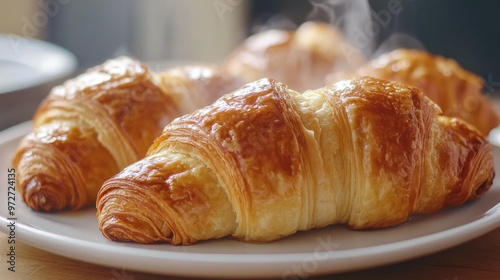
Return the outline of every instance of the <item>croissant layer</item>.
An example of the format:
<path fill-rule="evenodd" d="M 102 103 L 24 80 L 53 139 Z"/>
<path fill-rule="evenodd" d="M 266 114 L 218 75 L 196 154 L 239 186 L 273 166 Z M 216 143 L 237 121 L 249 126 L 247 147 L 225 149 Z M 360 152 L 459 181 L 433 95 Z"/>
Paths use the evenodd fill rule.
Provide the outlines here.
<path fill-rule="evenodd" d="M 413 213 L 430 213 L 480 197 L 492 185 L 493 173 L 492 151 L 488 142 L 471 126 L 460 120 L 439 115 L 439 109 L 416 88 L 399 83 L 364 77 L 344 81 L 316 90 L 299 93 L 274 80 L 264 79 L 246 85 L 233 93 L 224 96 L 213 104 L 173 121 L 154 142 L 145 158 L 129 166 L 106 182 L 98 193 L 97 215 L 102 233 L 111 240 L 132 241 L 145 243 L 168 242 L 174 244 L 192 244 L 198 241 L 229 236 L 245 241 L 265 242 L 279 239 L 297 232 L 339 223 L 356 229 L 388 227 L 404 223 Z"/>

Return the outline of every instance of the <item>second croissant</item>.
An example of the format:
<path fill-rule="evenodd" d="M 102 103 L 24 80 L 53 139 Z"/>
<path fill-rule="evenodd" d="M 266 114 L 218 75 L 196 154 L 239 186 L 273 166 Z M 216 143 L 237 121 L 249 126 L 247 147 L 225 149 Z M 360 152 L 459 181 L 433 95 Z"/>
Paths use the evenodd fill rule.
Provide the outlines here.
<path fill-rule="evenodd" d="M 26 204 L 33 209 L 41 211 L 75 210 L 93 204 L 97 193 L 103 182 L 128 165 L 143 157 L 154 139 L 160 135 L 163 127 L 176 117 L 211 103 L 223 94 L 235 89 L 240 85 L 239 80 L 214 66 L 184 66 L 157 73 L 135 60 L 125 57 L 120 57 L 108 61 L 53 89 L 40 106 L 33 120 L 33 130 L 21 142 L 13 160 L 13 165 L 17 171 L 17 186 Z"/>

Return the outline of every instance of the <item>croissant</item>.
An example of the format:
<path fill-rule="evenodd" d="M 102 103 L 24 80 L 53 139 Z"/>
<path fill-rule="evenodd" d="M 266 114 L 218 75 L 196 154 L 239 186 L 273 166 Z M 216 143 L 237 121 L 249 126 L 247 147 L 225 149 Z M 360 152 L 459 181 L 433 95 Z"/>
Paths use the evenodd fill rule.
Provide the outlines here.
<path fill-rule="evenodd" d="M 103 182 L 122 169 L 145 155 L 154 138 L 160 135 L 164 126 L 177 116 L 187 113 L 211 103 L 221 95 L 235 89 L 241 85 L 240 81 L 214 66 L 187 66 L 176 68 L 160 73 L 155 73 L 146 66 L 126 57 L 120 57 L 106 62 L 100 66 L 90 69 L 85 73 L 54 88 L 46 99 L 40 106 L 33 119 L 33 131 L 26 136 L 20 144 L 13 160 L 13 165 L 17 171 L 17 185 L 26 204 L 34 210 L 51 211 L 82 208 L 95 202 L 97 193 Z"/>
<path fill-rule="evenodd" d="M 365 59 L 362 53 L 351 45 L 343 36 L 339 30 L 325 23 L 315 22 L 306 22 L 295 31 L 271 30 L 260 32 L 250 37 L 226 59 L 225 69 L 230 73 L 243 78 L 247 83 L 263 78 L 273 78 L 282 82 L 295 89 L 301 91 L 325 86 L 325 78 L 327 74 L 336 69 L 354 69 L 364 63 Z"/>
<path fill-rule="evenodd" d="M 454 60 L 431 54 L 424 51 L 408 49 L 398 49 L 391 52 L 384 54 L 358 69 L 353 73 L 345 72 L 332 74 L 327 77 L 328 81 L 332 82 L 354 76 L 372 76 L 378 78 L 399 81 L 421 88 L 426 95 L 440 106 L 444 115 L 461 118 L 474 125 L 484 135 L 488 135 L 489 131 L 500 124 L 500 120 L 491 102 L 482 94 L 483 80 L 474 74 L 464 69 Z"/>
<path fill-rule="evenodd" d="M 411 214 L 430 213 L 478 198 L 491 186 L 494 175 L 492 147 L 472 126 L 459 119 L 439 115 L 439 109 L 416 88 L 399 83 L 363 77 L 344 81 L 315 90 L 298 93 L 273 80 L 263 79 L 246 85 L 209 106 L 177 119 L 167 126 L 149 149 L 146 157 L 131 165 L 105 182 L 97 197 L 97 216 L 101 233 L 110 240 L 150 243 L 192 244 L 198 241 L 229 236 L 248 242 L 268 242 L 302 231 L 334 224 L 345 224 L 354 229 L 379 228 L 397 225 L 407 221 Z"/>

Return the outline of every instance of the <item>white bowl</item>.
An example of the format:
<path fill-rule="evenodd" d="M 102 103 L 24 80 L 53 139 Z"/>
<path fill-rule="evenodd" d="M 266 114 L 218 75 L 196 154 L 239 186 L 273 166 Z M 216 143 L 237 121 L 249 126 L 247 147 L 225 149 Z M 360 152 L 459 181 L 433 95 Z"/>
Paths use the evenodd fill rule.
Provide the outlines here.
<path fill-rule="evenodd" d="M 43 98 L 45 98 L 52 87 L 60 83 L 76 70 L 77 64 L 75 56 L 68 51 L 60 47 L 47 42 L 42 41 L 9 34 L 0 34 L 0 131 L 13 125 L 30 119 Z"/>

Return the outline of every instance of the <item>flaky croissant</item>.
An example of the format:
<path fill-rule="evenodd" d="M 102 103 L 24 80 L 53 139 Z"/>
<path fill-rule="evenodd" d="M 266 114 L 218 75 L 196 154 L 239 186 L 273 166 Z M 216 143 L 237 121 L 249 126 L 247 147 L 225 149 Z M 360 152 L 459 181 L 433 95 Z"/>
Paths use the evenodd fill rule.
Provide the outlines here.
<path fill-rule="evenodd" d="M 97 213 L 100 229 L 107 239 L 147 243 L 166 242 L 174 244 L 192 244 L 198 241 L 229 236 L 245 241 L 264 242 L 275 240 L 297 232 L 339 223 L 358 229 L 387 227 L 403 223 L 413 213 L 430 213 L 480 197 L 491 186 L 494 175 L 492 150 L 490 144 L 473 128 L 461 120 L 438 115 L 440 110 L 415 87 L 365 77 L 341 82 L 316 90 L 298 93 L 277 82 L 267 79 L 259 80 L 223 97 L 210 106 L 173 121 L 154 142 L 145 158 L 131 165 L 105 183 L 98 194 Z"/>
<path fill-rule="evenodd" d="M 363 54 L 348 43 L 339 30 L 325 23 L 315 22 L 305 22 L 296 31 L 269 30 L 258 33 L 246 39 L 244 43 L 229 56 L 225 64 L 225 69 L 234 75 L 242 77 L 245 81 L 250 82 L 263 78 L 273 78 L 280 81 L 297 90 L 302 91 L 309 89 L 313 89 L 325 86 L 325 78 L 327 74 L 335 70 L 351 70 L 366 62 Z"/>
<path fill-rule="evenodd" d="M 441 107 L 444 115 L 461 118 L 474 125 L 484 135 L 488 135 L 489 131 L 500 124 L 500 120 L 491 102 L 482 94 L 483 80 L 474 74 L 464 69 L 454 60 L 431 54 L 424 51 L 408 49 L 398 49 L 382 55 L 351 73 L 347 72 L 335 73 L 327 77 L 328 82 L 333 82 L 354 76 L 370 76 L 382 79 L 398 81 L 421 88 L 425 95 Z"/>
<path fill-rule="evenodd" d="M 33 120 L 33 131 L 23 139 L 13 160 L 13 165 L 17 171 L 17 185 L 26 204 L 35 210 L 48 211 L 67 209 L 78 209 L 91 204 L 95 201 L 97 193 L 103 182 L 125 167 L 143 157 L 154 139 L 173 118 L 210 104 L 221 95 L 235 89 L 241 85 L 240 81 L 214 66 L 187 66 L 173 69 L 160 73 L 155 73 L 146 66 L 125 56 L 105 62 L 100 66 L 90 69 L 85 73 L 55 88 L 40 106 Z"/>

